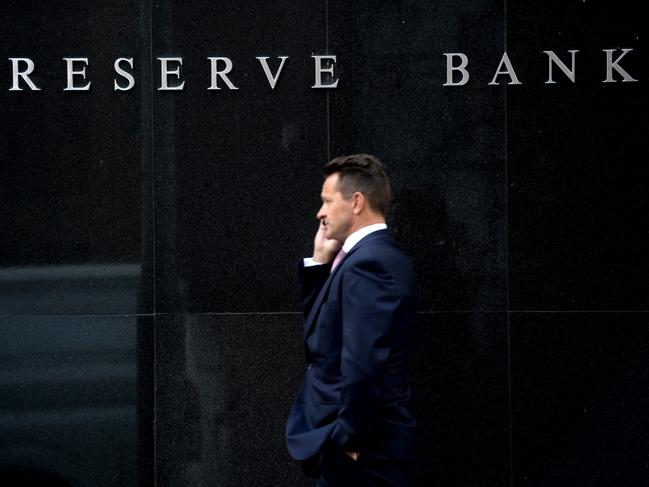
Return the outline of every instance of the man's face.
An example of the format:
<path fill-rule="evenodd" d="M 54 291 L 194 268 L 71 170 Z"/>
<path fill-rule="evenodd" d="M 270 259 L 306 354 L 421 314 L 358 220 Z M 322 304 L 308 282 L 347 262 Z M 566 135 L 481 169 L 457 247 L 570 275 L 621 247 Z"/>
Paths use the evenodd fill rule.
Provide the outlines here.
<path fill-rule="evenodd" d="M 351 232 L 352 223 L 354 214 L 352 208 L 353 197 L 346 201 L 342 194 L 338 189 L 339 177 L 339 173 L 335 173 L 328 176 L 325 181 L 321 193 L 322 205 L 317 214 L 317 218 L 324 223 L 325 235 L 327 239 L 334 239 L 343 242 Z"/>

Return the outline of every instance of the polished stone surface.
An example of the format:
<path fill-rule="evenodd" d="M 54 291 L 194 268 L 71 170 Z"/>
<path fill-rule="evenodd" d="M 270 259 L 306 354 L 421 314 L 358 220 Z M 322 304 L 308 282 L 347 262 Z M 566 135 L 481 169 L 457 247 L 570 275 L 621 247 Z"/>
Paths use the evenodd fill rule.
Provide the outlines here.
<path fill-rule="evenodd" d="M 200 19 L 201 3 L 154 10 L 154 21 L 163 28 L 154 32 L 154 52 L 177 52 L 183 56 L 184 91 L 176 93 L 158 92 L 155 97 L 156 122 L 154 147 L 156 166 L 156 224 L 157 310 L 166 312 L 295 311 L 294 262 L 309 254 L 318 206 L 322 164 L 339 153 L 364 150 L 377 153 L 387 165 L 393 183 L 394 207 L 389 224 L 418 269 L 421 309 L 482 310 L 504 309 L 506 273 L 504 208 L 506 200 L 503 93 L 475 85 L 459 90 L 443 88 L 444 62 L 438 47 L 452 51 L 473 46 L 476 67 L 488 62 L 471 39 L 463 39 L 461 26 L 447 26 L 440 19 L 419 30 L 438 12 L 433 7 L 368 9 L 368 5 L 330 2 L 328 13 L 298 6 L 288 13 L 277 4 L 246 10 L 226 9 L 216 25 Z M 319 50 L 338 56 L 339 86 L 334 90 L 311 90 L 313 67 L 310 54 Z M 204 54 L 216 51 L 233 60 L 232 81 L 240 90 L 206 91 L 208 64 Z M 291 56 L 275 90 L 270 90 L 253 55 L 260 50 Z M 490 13 L 493 41 L 496 45 L 502 22 L 499 9 L 454 7 L 465 26 L 483 24 Z M 263 17 L 271 26 L 262 50 L 255 35 L 241 37 L 225 29 L 227 23 L 253 24 Z M 350 16 L 359 18 L 352 30 L 348 26 Z M 400 38 L 399 48 L 384 39 Z M 267 287 L 268 275 L 275 276 L 275 285 Z M 287 27 L 298 22 L 304 27 L 301 31 Z M 264 294 L 250 293 L 251 289 L 264 289 Z"/>
<path fill-rule="evenodd" d="M 631 2 L 622 2 L 614 9 L 592 2 L 554 2 L 530 5 L 511 2 L 508 9 L 508 50 L 522 85 L 509 87 L 507 102 L 509 197 L 509 265 L 511 310 L 647 310 L 649 306 L 649 242 L 647 238 L 649 195 L 647 191 L 649 149 L 644 134 L 649 126 L 649 96 L 645 85 L 648 72 L 638 40 L 647 28 Z M 640 82 L 620 82 L 621 76 L 616 74 L 617 83 L 601 83 L 606 77 L 606 56 L 602 49 L 640 48 L 626 55 L 619 64 Z M 552 50 L 570 67 L 569 49 L 578 50 L 574 85 L 557 67 L 554 74 L 555 84 L 547 84 L 549 58 L 541 51 Z"/>
<path fill-rule="evenodd" d="M 137 361 L 143 352 L 138 350 L 138 327 L 152 327 L 152 319 L 147 317 L 65 316 L 35 317 L 17 316 L 1 318 L 0 334 L 4 338 L 0 343 L 0 475 L 3 485 L 25 485 L 25 478 L 19 476 L 20 470 L 4 470 L 13 466 L 34 467 L 40 470 L 46 485 L 53 485 L 57 478 L 68 482 L 74 479 L 81 485 L 94 485 L 104 487 L 136 485 L 137 465 L 137 406 L 152 400 L 137 395 L 138 376 Z"/>
<path fill-rule="evenodd" d="M 647 381 L 647 355 L 649 351 L 649 319 L 646 314 L 618 313 L 516 313 L 511 318 L 512 424 L 514 470 L 514 485 L 527 486 L 571 485 L 585 486 L 603 485 L 641 485 L 647 480 L 647 437 L 649 433 L 649 423 L 646 412 L 649 407 L 649 393 L 644 385 Z"/>
<path fill-rule="evenodd" d="M 310 485 L 283 446 L 283 426 L 302 374 L 301 316 L 297 313 L 296 262 L 311 252 L 324 161 L 337 155 L 363 151 L 377 154 L 388 166 L 394 197 L 388 225 L 416 269 L 419 295 L 418 336 L 412 370 L 413 407 L 419 422 L 417 479 L 420 485 L 640 485 L 646 476 L 646 355 L 649 284 L 647 222 L 647 63 L 643 63 L 646 23 L 633 2 L 622 0 L 613 7 L 593 2 L 421 2 L 275 2 L 255 5 L 197 0 L 190 2 L 118 1 L 103 5 L 16 4 L 3 6 L 0 33 L 4 88 L 1 92 L 0 246 L 0 476 L 8 459 L 22 454 L 77 471 L 83 485 L 190 485 Z M 88 56 L 90 92 L 65 93 L 65 56 Z M 12 57 L 33 57 L 39 92 L 10 92 Z M 337 55 L 337 89 L 313 90 L 313 53 Z M 604 84 L 605 49 L 635 48 L 620 64 L 641 81 Z M 239 90 L 209 90 L 209 56 L 227 56 L 234 62 L 230 78 Z M 183 91 L 160 91 L 160 57 L 182 56 Z M 445 87 L 445 53 L 466 53 L 470 78 L 466 86 Z M 136 87 L 130 92 L 113 92 L 113 61 L 120 56 L 135 58 Z M 567 62 L 569 49 L 579 49 L 575 84 L 555 67 L 556 84 L 546 84 L 548 49 Z M 290 56 L 275 88 L 271 89 L 255 56 Z M 506 49 L 522 85 L 489 84 Z M 22 448 L 43 441 L 74 452 L 75 461 Z"/>
<path fill-rule="evenodd" d="M 412 366 L 413 409 L 417 420 L 417 485 L 464 485 L 499 486 L 508 485 L 510 473 L 509 419 L 507 317 L 505 313 L 420 313 L 417 317 L 417 337 Z"/>
<path fill-rule="evenodd" d="M 456 2 L 403 2 L 376 7 L 373 2 L 329 2 L 329 29 L 330 51 L 340 56 L 343 80 L 330 97 L 330 156 L 359 152 L 376 153 L 386 164 L 392 183 L 393 207 L 389 222 L 395 236 L 411 259 L 417 272 L 420 310 L 504 310 L 506 287 L 505 218 L 506 197 L 503 93 L 499 90 L 488 90 L 476 83 L 461 87 L 444 87 L 446 73 L 443 52 L 467 52 L 473 69 L 482 70 L 500 46 L 503 27 L 502 7 L 489 2 L 473 2 L 469 5 Z M 450 24 L 443 15 L 455 19 Z"/>
<path fill-rule="evenodd" d="M 303 355 L 301 314 L 262 314 L 200 315 L 183 314 L 157 316 L 156 337 L 156 394 L 155 398 L 157 478 L 159 485 L 310 485 L 303 480 L 300 466 L 291 460 L 284 444 L 284 427 L 291 405 L 297 394 L 305 367 Z"/>
<path fill-rule="evenodd" d="M 200 315 L 185 314 L 158 316 L 156 331 L 156 423 L 157 479 L 164 485 L 255 485 L 307 485 L 297 464 L 290 459 L 284 444 L 284 426 L 291 405 L 297 393 L 304 369 L 301 316 L 297 314 L 234 314 Z M 438 479 L 442 484 L 485 485 L 503 485 L 509 478 L 507 339 L 506 314 L 428 313 L 418 315 L 417 343 L 412 366 L 413 409 L 418 421 L 417 478 L 422 485 L 428 479 Z"/>
<path fill-rule="evenodd" d="M 308 246 L 317 227 L 316 219 L 321 181 L 319 166 L 326 161 L 326 93 L 310 88 L 313 83 L 313 52 L 325 51 L 325 11 L 306 3 L 276 2 L 242 8 L 238 2 L 220 2 L 218 15 L 213 15 L 214 2 L 202 1 L 155 7 L 153 14 L 154 27 L 153 49 L 155 56 L 171 52 L 183 57 L 183 76 L 187 84 L 182 92 L 156 92 L 154 96 L 154 141 L 156 216 L 156 266 L 156 311 L 167 312 L 296 311 L 295 272 L 298 258 L 311 251 Z M 234 64 L 230 78 L 238 90 L 226 89 L 208 91 L 210 66 L 206 56 L 227 56 Z M 289 56 L 275 89 L 271 89 L 255 56 Z M 268 276 L 273 276 L 274 284 L 268 287 Z"/>
<path fill-rule="evenodd" d="M 40 314 L 129 313 L 152 311 L 152 302 L 147 298 L 154 280 L 139 268 L 152 250 L 152 244 L 142 238 L 150 203 L 150 182 L 143 177 L 147 162 L 142 149 L 149 139 L 142 126 L 149 114 L 142 111 L 142 85 L 128 92 L 113 92 L 113 63 L 118 56 L 139 56 L 140 22 L 138 2 L 118 1 L 104 6 L 78 5 L 73 9 L 60 10 L 48 4 L 4 5 L 0 31 L 0 51 L 3 62 L 3 88 L 0 92 L 0 141 L 3 163 L 0 167 L 0 193 L 2 197 L 0 255 L 0 313 Z M 28 57 L 36 64 L 31 79 L 41 91 L 8 91 L 12 78 L 9 57 Z M 88 57 L 86 73 L 92 89 L 82 92 L 66 92 L 66 64 L 63 57 Z M 79 75 L 74 81 L 83 84 Z"/>

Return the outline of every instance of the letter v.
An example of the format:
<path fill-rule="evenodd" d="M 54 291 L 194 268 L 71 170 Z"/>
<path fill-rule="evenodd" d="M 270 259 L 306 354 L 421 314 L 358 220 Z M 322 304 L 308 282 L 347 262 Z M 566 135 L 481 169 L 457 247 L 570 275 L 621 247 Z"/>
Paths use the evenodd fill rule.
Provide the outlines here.
<path fill-rule="evenodd" d="M 256 57 L 260 62 L 270 85 L 272 89 L 274 89 L 283 68 L 285 62 L 288 56 L 278 56 L 281 62 L 274 77 L 271 72 L 267 60 L 270 58 L 266 56 L 261 57 Z"/>

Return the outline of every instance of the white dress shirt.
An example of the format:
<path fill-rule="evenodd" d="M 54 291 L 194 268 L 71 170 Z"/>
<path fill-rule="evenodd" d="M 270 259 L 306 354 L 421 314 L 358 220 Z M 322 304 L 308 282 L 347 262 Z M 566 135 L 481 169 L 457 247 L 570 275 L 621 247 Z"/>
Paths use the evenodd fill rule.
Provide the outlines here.
<path fill-rule="evenodd" d="M 376 224 L 372 224 L 361 228 L 349 235 L 343 244 L 342 249 L 345 253 L 349 253 L 352 249 L 361 239 L 374 232 L 381 230 L 387 229 L 387 225 L 384 223 L 378 223 Z M 322 263 L 315 261 L 312 256 L 304 259 L 304 267 L 319 265 L 322 265 Z"/>

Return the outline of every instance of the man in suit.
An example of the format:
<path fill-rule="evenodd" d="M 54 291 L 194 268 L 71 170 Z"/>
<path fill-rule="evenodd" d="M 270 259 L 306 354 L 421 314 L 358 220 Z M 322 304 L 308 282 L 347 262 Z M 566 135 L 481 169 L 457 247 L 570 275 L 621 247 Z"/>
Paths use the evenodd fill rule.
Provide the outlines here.
<path fill-rule="evenodd" d="M 305 327 L 305 352 L 307 364 L 303 385 L 290 413 L 286 427 L 286 440 L 290 455 L 302 463 L 305 474 L 319 479 L 317 487 L 364 486 L 409 486 L 414 446 L 415 421 L 409 410 L 410 390 L 407 381 L 408 366 L 413 342 L 416 300 L 414 275 L 403 253 L 389 236 L 385 221 L 390 195 L 389 181 L 379 160 L 365 153 L 333 159 L 323 167 L 325 178 L 321 194 L 322 206 L 316 215 L 320 223 L 315 237 L 313 257 L 305 259 L 300 266 Z"/>

